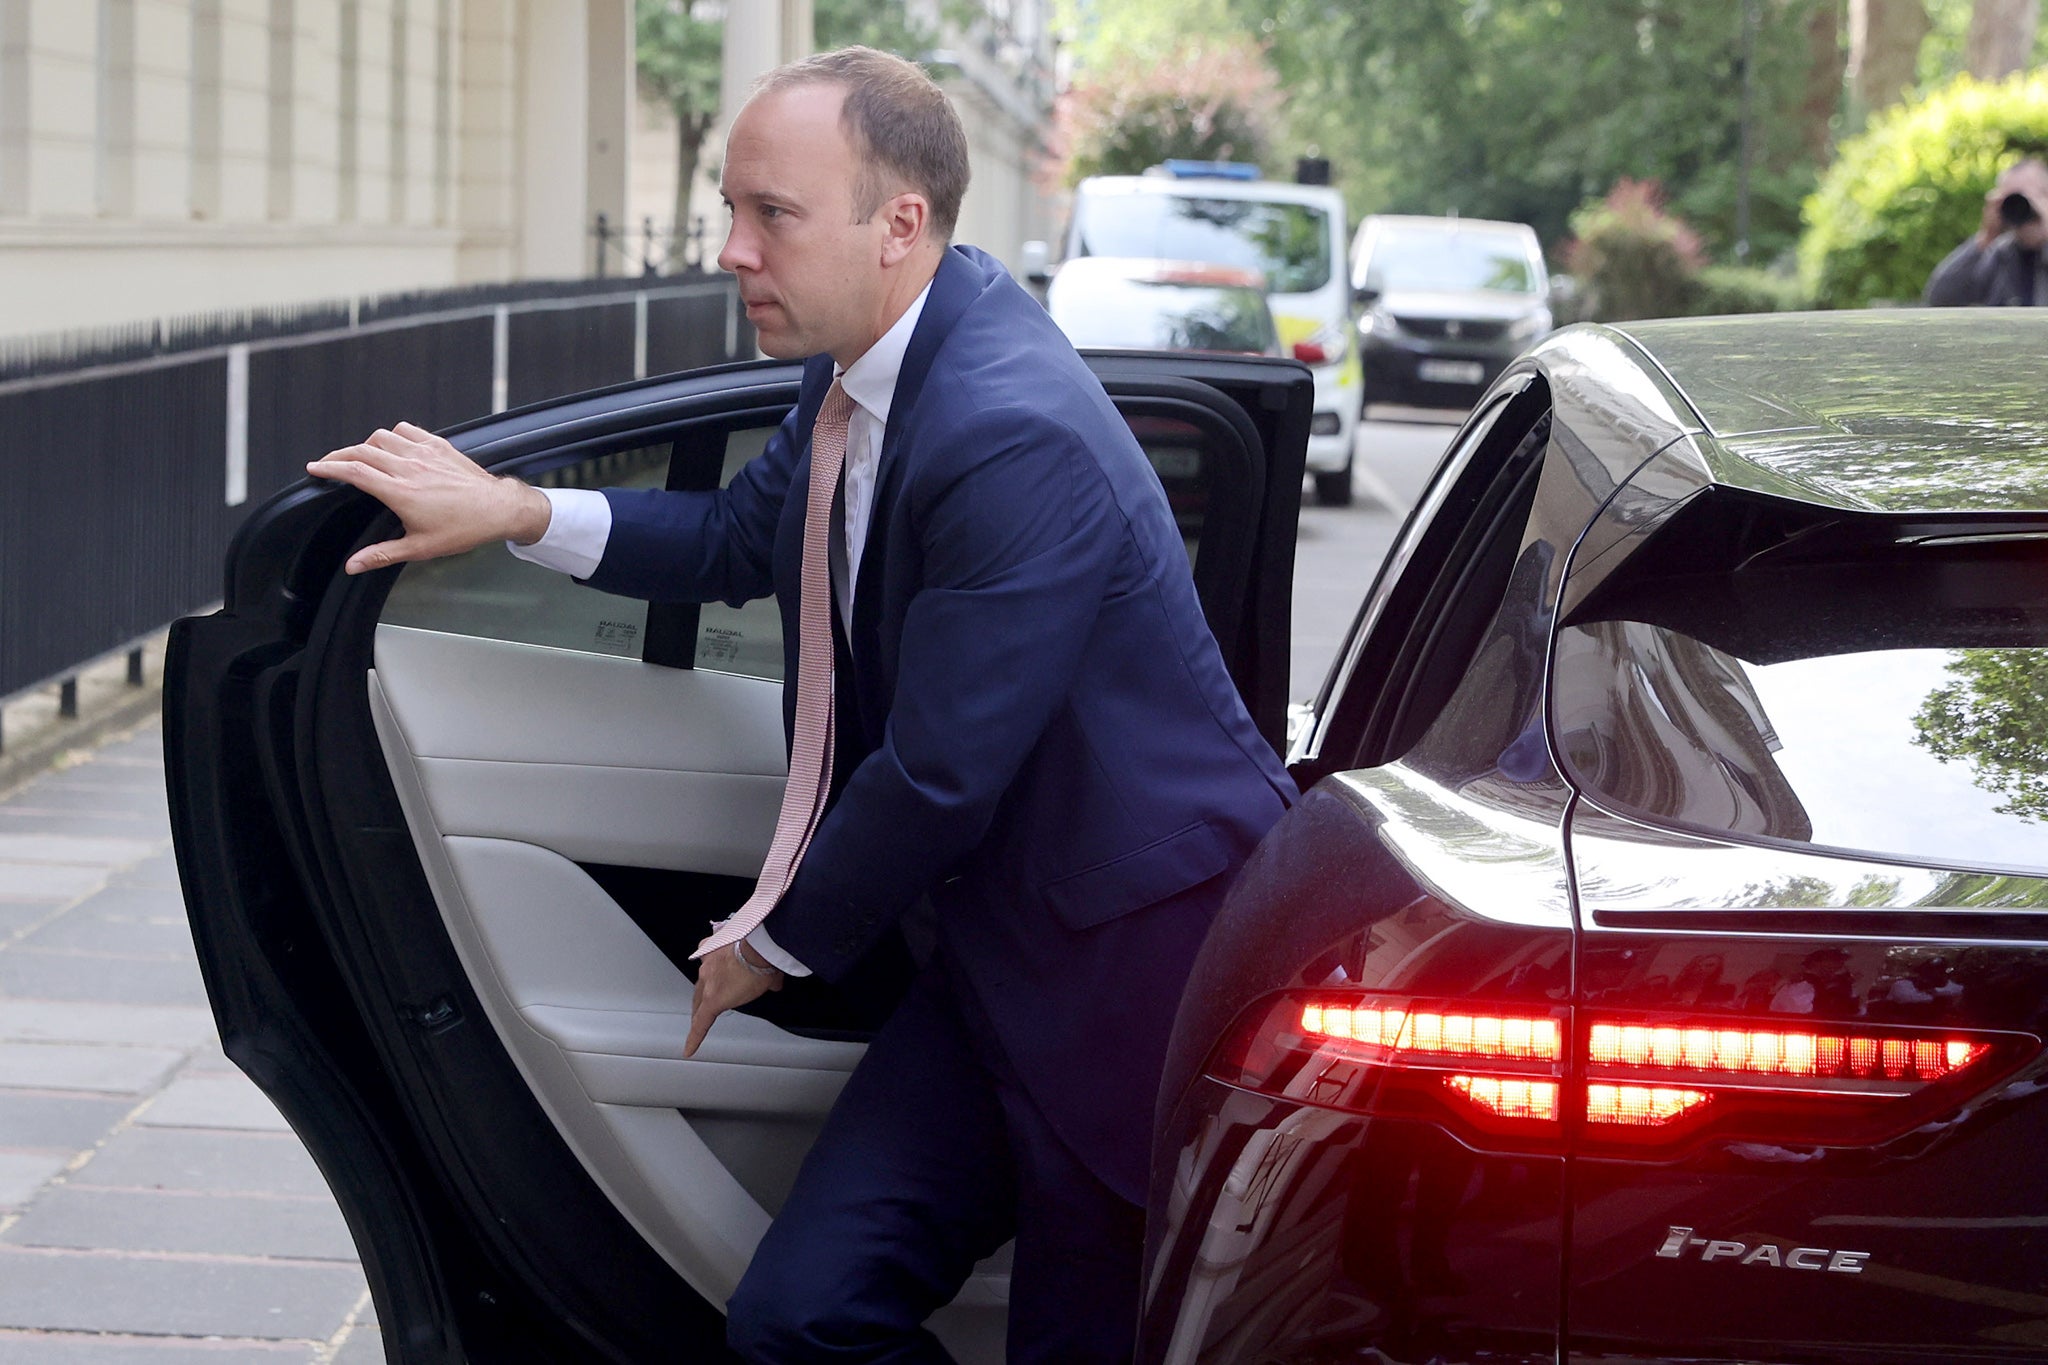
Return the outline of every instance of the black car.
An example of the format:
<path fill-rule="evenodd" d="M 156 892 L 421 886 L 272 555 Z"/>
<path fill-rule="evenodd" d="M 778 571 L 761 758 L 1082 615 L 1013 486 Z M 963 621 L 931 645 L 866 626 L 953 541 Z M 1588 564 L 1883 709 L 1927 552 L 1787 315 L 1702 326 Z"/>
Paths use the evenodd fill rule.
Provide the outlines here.
<path fill-rule="evenodd" d="M 2048 426 L 2037 371 L 2048 323 L 2010 311 L 1963 316 L 1881 313 L 1570 329 L 1513 366 L 1464 427 L 1392 552 L 1294 759 L 1308 793 L 1257 850 L 1207 944 L 1184 1003 L 1156 1155 L 1145 1357 L 1150 1362 L 2007 1361 L 2048 1357 L 2048 1055 Z"/>
<path fill-rule="evenodd" d="M 1183 1008 L 1161 1110 L 1141 1353 L 1147 1362 L 2025 1359 L 2046 1351 L 2048 1191 L 2030 1172 L 2048 1117 L 2040 1042 L 2048 993 L 2048 687 L 2048 436 L 2029 363 L 2048 331 L 2017 312 L 1706 321 L 1567 330 L 1512 366 L 1466 424 L 1383 568 L 1293 758 L 1308 793 L 1259 849 L 1211 936 Z M 233 547 L 223 611 L 178 625 L 167 666 L 166 743 L 180 872 L 225 1045 L 307 1139 L 352 1223 L 393 1359 L 424 1362 L 722 1359 L 720 1305 L 892 990 L 884 978 L 781 992 L 760 1015 L 722 1019 L 696 1062 L 679 1059 L 689 987 L 679 965 L 707 922 L 742 899 L 773 825 L 782 767 L 773 610 L 639 605 L 596 595 L 489 547 L 467 558 L 348 579 L 340 563 L 392 523 L 350 491 L 300 486 L 254 513 Z M 1291 361 L 1123 355 L 1092 362 L 1175 486 L 1202 602 L 1255 717 L 1277 745 L 1285 724 L 1287 599 L 1313 381 Z M 715 487 L 794 401 L 797 370 L 771 363 L 668 378 L 496 417 L 454 436 L 483 463 L 544 481 Z M 964 1361 L 1001 1359 L 1001 1258 L 934 1325 Z"/>

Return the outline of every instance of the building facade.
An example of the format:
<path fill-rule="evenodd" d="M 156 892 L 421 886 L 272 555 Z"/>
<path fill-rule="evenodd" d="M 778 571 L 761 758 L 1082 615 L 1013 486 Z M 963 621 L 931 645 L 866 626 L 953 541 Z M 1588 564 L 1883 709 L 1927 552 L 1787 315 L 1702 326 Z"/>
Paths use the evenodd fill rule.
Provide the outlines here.
<path fill-rule="evenodd" d="M 1042 166 L 1055 96 L 1052 0 L 981 0 L 971 7 L 930 0 L 905 0 L 910 14 L 939 39 L 933 51 L 912 54 L 936 73 L 962 118 L 970 146 L 972 174 L 955 239 L 983 247 L 1017 270 L 1024 241 L 1055 237 L 1054 201 Z M 676 250 L 690 256 L 714 257 L 723 238 L 725 219 L 715 180 L 725 128 L 756 75 L 814 50 L 814 0 L 729 0 L 721 6 L 698 3 L 701 9 L 721 15 L 724 23 L 723 112 L 704 149 L 691 199 L 691 221 L 673 227 L 681 236 Z M 632 231 L 665 242 L 671 231 L 677 171 L 676 121 L 667 108 L 642 100 L 638 111 L 628 221 Z M 640 258 L 634 239 L 629 260 Z"/>
<path fill-rule="evenodd" d="M 625 218 L 634 116 L 631 0 L 0 0 L 0 336 L 85 328 L 165 316 L 493 280 L 578 277 L 592 271 L 596 215 Z"/>

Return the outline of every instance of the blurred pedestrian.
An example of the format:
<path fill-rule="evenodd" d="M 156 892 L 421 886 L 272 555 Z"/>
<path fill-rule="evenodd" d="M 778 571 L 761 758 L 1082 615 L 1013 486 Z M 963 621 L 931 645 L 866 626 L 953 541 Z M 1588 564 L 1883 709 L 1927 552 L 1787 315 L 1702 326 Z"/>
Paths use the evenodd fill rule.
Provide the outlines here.
<path fill-rule="evenodd" d="M 1986 194 L 1980 229 L 1948 255 L 1929 277 L 1923 301 L 1930 306 L 2048 306 L 2048 273 L 2043 273 L 2042 248 L 2048 241 L 2048 165 L 2031 157 L 2005 170 Z"/>

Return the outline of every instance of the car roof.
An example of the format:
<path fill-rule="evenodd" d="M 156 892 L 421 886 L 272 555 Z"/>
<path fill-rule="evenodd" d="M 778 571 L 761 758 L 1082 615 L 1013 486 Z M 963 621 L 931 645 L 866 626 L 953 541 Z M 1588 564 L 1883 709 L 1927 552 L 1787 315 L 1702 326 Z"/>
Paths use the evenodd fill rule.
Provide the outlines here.
<path fill-rule="evenodd" d="M 1342 207 L 1342 196 L 1335 188 L 1276 181 L 1245 181 L 1216 177 L 1178 177 L 1162 175 L 1139 175 L 1135 176 L 1097 176 L 1083 180 L 1078 188 L 1082 193 L 1115 193 L 1177 195 L 1182 197 L 1296 203 L 1327 209 Z"/>
<path fill-rule="evenodd" d="M 1424 229 L 1492 233 L 1531 238 L 1535 237 L 1534 228 L 1527 224 L 1498 220 L 1417 215 L 1373 214 L 1362 221 L 1361 228 L 1368 224 Z"/>
<path fill-rule="evenodd" d="M 1851 509 L 1895 512 L 2048 509 L 2048 406 L 2042 359 L 2048 352 L 2048 315 L 2019 309 L 1890 309 L 1630 322 L 1612 325 L 1647 354 L 1694 410 L 1710 437 L 1705 444 L 1715 480 Z"/>

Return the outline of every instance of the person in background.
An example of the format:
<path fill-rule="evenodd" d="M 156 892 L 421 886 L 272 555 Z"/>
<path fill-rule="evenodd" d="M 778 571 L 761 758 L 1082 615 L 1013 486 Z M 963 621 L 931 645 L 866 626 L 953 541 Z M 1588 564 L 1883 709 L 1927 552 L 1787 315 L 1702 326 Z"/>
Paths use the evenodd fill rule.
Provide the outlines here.
<path fill-rule="evenodd" d="M 2048 241 L 2048 164 L 2031 157 L 2005 170 L 1986 194 L 1980 230 L 1950 253 L 1930 275 L 1923 298 L 1928 306 L 2048 306 L 2048 273 L 2043 273 L 2042 248 Z"/>

